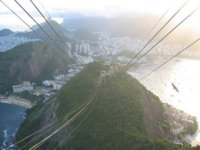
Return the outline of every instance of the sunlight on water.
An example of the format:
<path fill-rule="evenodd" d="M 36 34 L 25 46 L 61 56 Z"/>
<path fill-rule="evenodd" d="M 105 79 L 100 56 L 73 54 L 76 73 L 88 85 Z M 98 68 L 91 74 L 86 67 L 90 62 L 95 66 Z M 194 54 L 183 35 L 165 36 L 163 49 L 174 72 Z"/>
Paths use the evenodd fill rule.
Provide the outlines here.
<path fill-rule="evenodd" d="M 171 104 L 184 111 L 193 115 L 197 117 L 199 123 L 200 121 L 200 61 L 192 60 L 184 60 L 179 63 L 173 67 L 173 69 L 168 73 L 172 76 L 170 78 L 166 79 L 168 82 L 173 83 L 176 85 L 179 90 L 179 92 L 175 93 L 175 90 L 171 88 L 170 84 L 167 84 L 167 85 L 164 91 L 164 96 L 166 100 L 169 99 Z M 200 135 L 198 135 L 196 139 L 200 141 Z"/>
<path fill-rule="evenodd" d="M 188 59 L 177 59 L 162 68 L 154 73 L 144 80 L 142 80 L 142 83 L 150 90 L 160 97 L 160 99 L 164 102 L 166 102 L 176 107 L 177 108 L 197 117 L 198 122 L 200 123 L 200 61 L 196 60 Z M 146 73 L 151 71 L 151 69 L 145 68 L 141 68 L 139 69 L 135 72 L 129 73 L 139 79 L 140 78 Z M 199 132 L 195 138 L 195 140 L 196 140 L 200 142 L 200 136 Z M 174 88 L 172 84 L 174 84 L 177 89 L 177 90 Z M 155 64 L 154 68 L 159 64 Z"/>

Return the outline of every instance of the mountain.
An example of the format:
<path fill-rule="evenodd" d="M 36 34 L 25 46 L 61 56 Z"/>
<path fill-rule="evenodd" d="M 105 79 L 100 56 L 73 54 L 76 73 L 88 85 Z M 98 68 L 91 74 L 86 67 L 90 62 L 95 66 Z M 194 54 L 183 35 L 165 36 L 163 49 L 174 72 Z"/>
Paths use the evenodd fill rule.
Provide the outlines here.
<path fill-rule="evenodd" d="M 77 30 L 77 29 L 81 28 L 85 28 L 95 32 L 98 31 L 105 31 L 105 25 L 108 25 L 108 22 L 109 20 L 105 18 L 101 17 L 82 17 L 78 18 L 65 18 L 63 23 L 61 24 L 64 28 Z"/>
<path fill-rule="evenodd" d="M 90 41 L 97 41 L 98 39 L 98 35 L 96 35 L 96 34 L 92 32 L 87 29 L 83 28 L 79 28 L 81 29 L 76 30 L 74 34 L 74 36 L 76 39 Z"/>
<path fill-rule="evenodd" d="M 182 146 L 173 144 L 170 140 L 170 127 L 164 114 L 164 108 L 158 97 L 149 91 L 135 79 L 125 73 L 117 73 L 114 66 L 112 70 L 112 73 L 104 78 L 102 73 L 110 69 L 98 61 L 87 65 L 85 69 L 79 74 L 73 78 L 65 85 L 61 89 L 56 95 L 45 103 L 41 103 L 27 111 L 27 115 L 17 132 L 16 139 L 18 141 L 31 134 L 39 130 L 39 133 L 25 140 L 24 142 L 18 143 L 18 147 L 23 150 L 30 148 L 43 139 L 49 137 L 49 135 L 55 131 L 65 123 L 69 121 L 78 111 L 80 115 L 76 119 L 51 138 L 47 140 L 36 149 L 43 150 L 55 149 L 64 150 L 92 150 L 96 149 L 113 150 L 186 150 L 190 150 L 191 146 L 186 144 Z"/>
<path fill-rule="evenodd" d="M 49 20 L 49 22 L 53 28 L 57 31 L 60 36 L 66 39 L 67 39 L 66 33 L 67 35 L 67 30 L 66 30 L 59 24 L 55 21 L 51 20 Z M 56 34 L 52 31 L 51 27 L 45 22 L 41 24 L 40 25 L 52 36 L 58 38 Z M 41 29 L 37 27 L 34 27 L 36 32 L 40 33 L 41 35 L 47 38 L 47 37 Z"/>
<path fill-rule="evenodd" d="M 50 45 L 56 47 L 54 46 L 59 47 L 60 50 L 68 53 L 68 55 L 72 55 L 71 52 L 67 51 L 66 52 L 67 42 L 70 42 L 70 37 L 69 39 L 68 35 L 72 34 L 66 30 L 59 24 L 56 21 L 52 20 L 48 20 L 49 24 L 46 22 L 41 23 L 40 26 L 44 29 L 42 29 L 37 25 L 36 25 L 32 27 L 33 31 L 31 31 L 19 32 L 14 35 L 17 37 L 24 37 L 30 39 L 41 39 Z M 50 26 L 51 24 L 51 28 Z M 55 29 L 55 33 L 54 31 Z"/>
<path fill-rule="evenodd" d="M 19 32 L 15 34 L 15 36 L 20 37 L 24 37 L 30 39 L 39 39 L 41 38 L 37 36 L 34 32 L 30 31 L 26 32 Z"/>
<path fill-rule="evenodd" d="M 67 36 L 67 30 L 66 30 L 59 24 L 55 21 L 53 20 L 49 20 L 49 22 L 52 26 L 65 41 L 68 41 L 69 40 Z M 51 28 L 46 22 L 44 22 L 40 24 L 43 28 L 43 29 L 49 33 L 49 35 L 53 37 L 56 41 L 60 41 L 60 40 Z M 47 33 L 44 33 L 42 29 L 41 29 L 36 25 L 32 27 L 36 33 L 37 32 L 42 38 L 43 39 L 45 39 L 51 43 L 54 42 L 45 34 Z M 21 36 L 33 39 L 35 38 L 38 39 L 39 37 L 32 31 L 28 32 L 20 32 L 15 35 L 17 36 Z"/>
<path fill-rule="evenodd" d="M 86 17 L 71 19 L 64 19 L 64 21 L 61 25 L 65 28 L 74 29 L 84 28 L 94 32 L 107 32 L 112 33 L 118 35 L 125 35 L 136 36 L 140 36 L 148 32 L 148 28 L 153 25 L 158 18 L 158 16 L 148 15 L 146 14 L 142 16 L 130 17 L 116 17 L 112 18 L 94 17 Z"/>
<path fill-rule="evenodd" d="M 8 29 L 2 29 L 4 30 L 0 30 L 0 36 L 6 36 L 14 33 L 14 32 Z"/>
<path fill-rule="evenodd" d="M 14 84 L 18 84 L 24 81 L 39 82 L 46 79 L 51 79 L 53 75 L 56 71 L 64 71 L 66 67 L 68 64 L 73 62 L 74 61 L 70 58 L 64 53 L 48 45 L 47 45 L 40 41 L 34 41 L 36 42 L 31 42 L 27 43 L 17 46 L 9 51 L 0 53 L 0 93 L 4 93 L 7 91 L 11 91 L 13 83 Z"/>

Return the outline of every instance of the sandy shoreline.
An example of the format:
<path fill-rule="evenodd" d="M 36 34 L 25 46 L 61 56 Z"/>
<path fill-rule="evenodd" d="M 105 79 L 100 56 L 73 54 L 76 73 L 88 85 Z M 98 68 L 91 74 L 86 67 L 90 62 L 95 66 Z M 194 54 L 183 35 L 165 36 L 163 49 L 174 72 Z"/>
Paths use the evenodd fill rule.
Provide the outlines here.
<path fill-rule="evenodd" d="M 21 106 L 26 108 L 30 108 L 34 106 L 34 105 L 30 100 L 24 99 L 17 97 L 9 96 L 11 97 L 3 98 L 5 99 L 0 99 L 1 104 L 2 103 L 13 104 Z"/>

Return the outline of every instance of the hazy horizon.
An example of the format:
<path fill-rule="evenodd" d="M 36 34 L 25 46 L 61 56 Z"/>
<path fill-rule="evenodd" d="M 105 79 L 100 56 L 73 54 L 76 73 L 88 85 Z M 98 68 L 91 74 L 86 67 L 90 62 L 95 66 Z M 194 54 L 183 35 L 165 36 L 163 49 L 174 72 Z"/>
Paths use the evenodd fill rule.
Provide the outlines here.
<path fill-rule="evenodd" d="M 151 14 L 157 16 L 161 16 L 165 11 L 169 9 L 169 10 L 165 18 L 169 18 L 186 0 L 178 0 L 174 2 L 173 0 L 150 0 L 152 1 L 144 0 L 139 0 L 141 1 L 133 0 L 116 1 L 112 0 L 100 0 L 102 1 L 94 0 L 87 0 L 83 1 L 79 0 L 68 0 L 67 2 L 64 0 L 51 1 L 43 0 L 36 0 L 32 1 L 39 7 L 47 18 L 48 15 L 44 8 L 44 6 L 52 18 L 58 18 L 62 19 L 65 17 L 73 18 L 80 17 L 103 17 L 107 18 L 118 17 L 132 17 L 139 16 L 147 14 Z M 20 20 L 1 3 L 0 4 L 0 17 L 5 19 L 0 19 L 0 29 L 6 28 L 10 28 L 16 31 L 21 31 L 25 26 Z M 198 0 L 190 0 L 188 4 L 173 21 L 175 23 L 180 20 L 190 12 L 199 5 Z M 39 23 L 44 22 L 44 21 L 40 15 L 37 11 L 33 6 L 29 0 L 26 1 L 18 0 L 31 15 L 36 18 Z M 3 1 L 10 7 L 19 15 L 31 25 L 35 24 L 19 7 L 13 0 L 7 1 Z M 200 22 L 198 18 L 199 14 L 198 10 L 185 24 L 190 27 L 198 29 Z"/>

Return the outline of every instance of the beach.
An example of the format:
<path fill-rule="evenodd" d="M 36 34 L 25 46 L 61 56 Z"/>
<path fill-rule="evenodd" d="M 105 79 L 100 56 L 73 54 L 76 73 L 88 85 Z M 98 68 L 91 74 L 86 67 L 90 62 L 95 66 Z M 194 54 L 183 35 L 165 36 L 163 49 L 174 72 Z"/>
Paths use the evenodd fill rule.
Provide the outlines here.
<path fill-rule="evenodd" d="M 24 99 L 18 97 L 12 96 L 7 97 L 2 99 L 0 99 L 1 104 L 2 103 L 12 104 L 20 106 L 27 108 L 30 108 L 34 106 L 34 105 L 30 100 Z"/>

